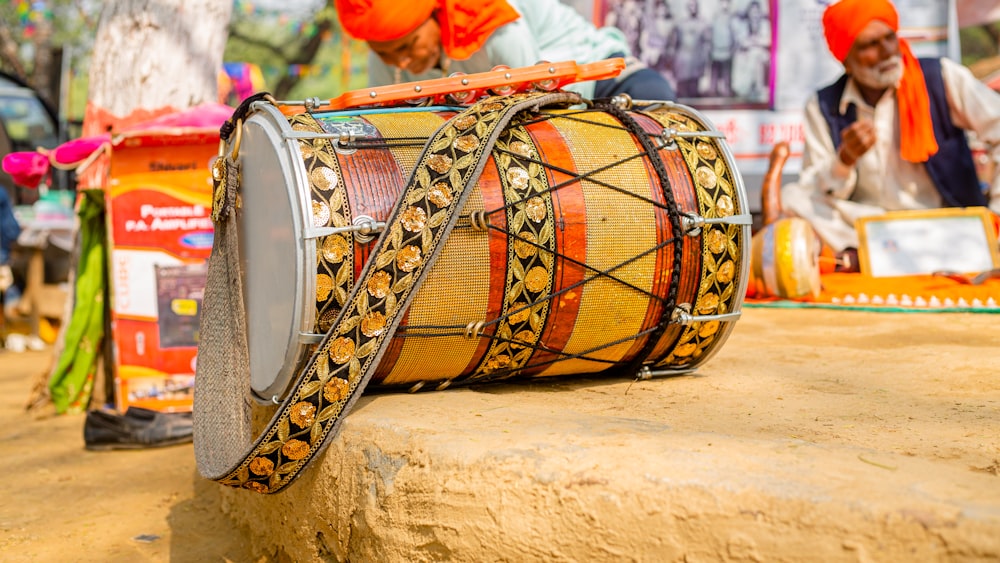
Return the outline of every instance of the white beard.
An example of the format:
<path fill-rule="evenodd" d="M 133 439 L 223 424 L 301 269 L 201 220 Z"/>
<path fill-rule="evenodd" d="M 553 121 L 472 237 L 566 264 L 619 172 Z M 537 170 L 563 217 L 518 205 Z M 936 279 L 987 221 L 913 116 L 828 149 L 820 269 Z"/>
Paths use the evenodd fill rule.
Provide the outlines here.
<path fill-rule="evenodd" d="M 854 80 L 864 86 L 875 89 L 884 89 L 897 86 L 903 74 L 903 67 L 901 57 L 897 55 L 873 67 L 861 67 L 860 65 L 854 69 L 851 75 Z"/>

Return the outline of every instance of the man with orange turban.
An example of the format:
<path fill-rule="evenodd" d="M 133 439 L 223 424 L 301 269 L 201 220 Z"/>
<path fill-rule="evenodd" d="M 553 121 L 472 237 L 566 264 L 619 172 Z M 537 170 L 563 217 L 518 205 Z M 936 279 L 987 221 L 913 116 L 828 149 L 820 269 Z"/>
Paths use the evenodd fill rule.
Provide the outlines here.
<path fill-rule="evenodd" d="M 613 27 L 597 28 L 572 8 L 554 0 L 334 0 L 342 28 L 354 38 L 366 41 L 373 52 L 369 60 L 369 83 L 374 86 L 437 78 L 456 72 L 469 74 L 489 71 L 499 64 L 514 68 L 533 65 L 543 60 L 554 62 L 575 61 L 582 64 L 615 57 L 627 57 L 627 65 L 621 76 L 614 79 L 570 85 L 567 89 L 575 91 L 587 98 L 603 98 L 626 92 L 636 99 L 671 100 L 675 95 L 668 82 L 658 73 L 631 57 L 624 33 Z"/>
<path fill-rule="evenodd" d="M 843 65 L 846 73 L 833 84 L 816 92 L 806 105 L 805 140 L 802 169 L 798 183 L 785 186 L 782 192 L 785 209 L 810 221 L 823 241 L 838 252 L 855 253 L 859 241 L 853 225 L 856 218 L 893 210 L 977 206 L 986 206 L 1000 215 L 1000 175 L 979 179 L 966 136 L 967 130 L 992 149 L 991 160 L 1000 162 L 1000 96 L 975 78 L 968 69 L 947 59 L 915 59 L 906 40 L 898 36 L 898 14 L 889 0 L 841 0 L 828 6 L 822 18 L 828 49 Z"/>

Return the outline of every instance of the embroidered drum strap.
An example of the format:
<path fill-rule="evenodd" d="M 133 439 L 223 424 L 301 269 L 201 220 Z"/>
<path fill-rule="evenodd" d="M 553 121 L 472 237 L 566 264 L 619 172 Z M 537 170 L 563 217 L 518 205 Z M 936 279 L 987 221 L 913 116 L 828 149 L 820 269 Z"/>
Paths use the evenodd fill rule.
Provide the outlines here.
<path fill-rule="evenodd" d="M 294 383 L 275 415 L 238 462 L 219 472 L 206 471 L 199 461 L 201 474 L 223 484 L 264 493 L 275 493 L 289 484 L 325 448 L 331 436 L 335 435 L 344 416 L 362 393 L 418 287 L 422 283 L 454 225 L 472 187 L 476 184 L 498 136 L 518 112 L 553 104 L 575 104 L 583 101 L 575 93 L 530 93 L 484 99 L 452 118 L 430 138 L 389 219 L 342 311 Z M 196 455 L 202 455 L 214 445 L 196 446 Z"/>

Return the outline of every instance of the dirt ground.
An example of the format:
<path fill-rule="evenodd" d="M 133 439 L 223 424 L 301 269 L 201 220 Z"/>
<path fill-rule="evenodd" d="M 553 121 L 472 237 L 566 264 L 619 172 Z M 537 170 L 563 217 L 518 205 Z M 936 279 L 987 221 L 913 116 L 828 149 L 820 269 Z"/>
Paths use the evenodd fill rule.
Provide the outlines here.
<path fill-rule="evenodd" d="M 1000 487 L 1000 385 L 1000 317 L 990 314 L 886 313 L 748 308 L 718 355 L 694 375 L 635 383 L 612 380 L 597 386 L 633 405 L 656 396 L 656 410 L 672 429 L 757 439 L 796 440 L 831 448 L 846 446 L 867 449 L 857 466 L 891 473 L 902 458 L 931 463 L 948 476 L 967 476 L 969 485 Z M 245 536 L 222 512 L 218 486 L 197 477 L 191 445 L 130 452 L 88 452 L 83 449 L 82 415 L 37 419 L 23 410 L 33 378 L 51 362 L 50 352 L 0 353 L 0 454 L 6 466 L 0 509 L 0 552 L 4 561 L 267 561 L 272 556 Z M 565 383 L 554 382 L 546 393 L 535 382 L 520 400 L 517 393 L 505 394 L 513 400 L 530 401 L 539 394 L 553 408 L 594 396 L 594 380 L 581 390 L 566 391 Z M 358 403 L 366 416 L 400 401 L 387 397 Z M 463 424 L 463 420 L 437 420 L 435 424 Z M 439 403 L 446 396 L 438 392 L 428 404 Z"/>
<path fill-rule="evenodd" d="M 5 460 L 5 477 L 0 493 L 0 560 L 11 562 L 102 561 L 107 562 L 166 561 L 189 562 L 258 561 L 246 551 L 239 532 L 219 510 L 211 489 L 217 485 L 198 478 L 194 469 L 193 447 L 188 445 L 133 451 L 91 452 L 84 449 L 83 432 L 84 414 L 39 419 L 24 410 L 35 375 L 48 369 L 52 356 L 51 351 L 16 353 L 0 350 L 0 457 Z"/>

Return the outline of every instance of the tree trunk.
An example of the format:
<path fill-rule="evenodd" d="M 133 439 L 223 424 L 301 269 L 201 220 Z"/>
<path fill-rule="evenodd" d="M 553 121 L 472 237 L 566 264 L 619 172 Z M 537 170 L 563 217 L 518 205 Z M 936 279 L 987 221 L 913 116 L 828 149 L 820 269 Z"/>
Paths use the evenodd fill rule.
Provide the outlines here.
<path fill-rule="evenodd" d="M 120 129 L 133 123 L 203 103 L 217 101 L 218 81 L 233 2 L 220 2 L 216 0 L 118 0 L 104 3 L 98 28 L 90 70 L 89 100 L 82 135 L 87 136 Z"/>

